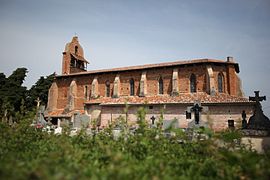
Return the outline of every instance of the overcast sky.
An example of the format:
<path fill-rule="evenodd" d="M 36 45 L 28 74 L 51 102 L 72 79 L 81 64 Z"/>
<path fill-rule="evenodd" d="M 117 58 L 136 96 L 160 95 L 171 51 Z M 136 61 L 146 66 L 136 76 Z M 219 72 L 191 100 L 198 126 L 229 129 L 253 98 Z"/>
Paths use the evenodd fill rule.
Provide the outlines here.
<path fill-rule="evenodd" d="M 254 95 L 253 90 L 260 90 L 262 95 L 267 95 L 267 102 L 263 104 L 265 113 L 270 117 L 270 10 L 270 0 L 174 0 L 106 0 L 26 0 L 0 0 L 0 64 L 0 72 L 4 72 L 7 76 L 18 67 L 26 67 L 29 72 L 25 84 L 28 88 L 32 86 L 40 76 L 45 76 L 54 72 L 61 73 L 62 54 L 65 44 L 71 40 L 76 32 L 84 49 L 86 59 L 91 62 L 87 70 L 163 62 L 178 60 L 188 60 L 198 58 L 211 58 L 225 60 L 227 56 L 233 56 L 240 66 L 240 77 L 243 83 L 243 88 L 246 96 Z"/>

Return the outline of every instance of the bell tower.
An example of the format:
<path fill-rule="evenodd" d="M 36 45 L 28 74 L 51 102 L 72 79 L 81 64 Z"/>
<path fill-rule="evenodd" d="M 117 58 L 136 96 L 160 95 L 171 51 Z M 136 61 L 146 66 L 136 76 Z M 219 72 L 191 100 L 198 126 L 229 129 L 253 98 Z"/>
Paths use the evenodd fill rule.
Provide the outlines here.
<path fill-rule="evenodd" d="M 62 69 L 62 74 L 69 74 L 87 71 L 87 64 L 89 64 L 89 63 L 84 57 L 83 49 L 79 43 L 78 38 L 77 36 L 74 36 L 71 42 L 67 43 L 65 47 L 65 51 L 63 52 Z"/>

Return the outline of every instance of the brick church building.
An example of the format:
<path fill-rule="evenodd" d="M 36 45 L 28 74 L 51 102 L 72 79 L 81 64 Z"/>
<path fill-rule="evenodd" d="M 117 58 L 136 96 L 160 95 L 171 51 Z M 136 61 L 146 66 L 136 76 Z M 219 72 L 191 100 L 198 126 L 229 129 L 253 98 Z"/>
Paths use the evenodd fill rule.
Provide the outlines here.
<path fill-rule="evenodd" d="M 241 82 L 237 74 L 239 71 L 239 64 L 234 61 L 232 57 L 227 57 L 227 60 L 205 59 L 199 59 L 184 61 L 179 61 L 108 69 L 86 71 L 88 62 L 85 58 L 83 49 L 79 43 L 78 37 L 73 37 L 71 42 L 66 44 L 63 54 L 62 69 L 62 74 L 56 76 L 54 81 L 50 88 L 46 116 L 54 123 L 58 121 L 65 122 L 74 123 L 78 114 L 88 118 L 89 122 L 89 127 L 93 120 L 97 121 L 100 127 L 106 127 L 110 123 L 114 121 L 121 116 L 127 118 L 129 124 L 136 124 L 137 119 L 136 115 L 139 107 L 145 107 L 146 111 L 146 119 L 150 124 L 159 119 L 162 110 L 163 111 L 164 121 L 169 121 L 176 120 L 176 126 L 182 128 L 186 128 L 194 122 L 195 114 L 192 107 L 197 103 L 200 107 L 199 118 L 199 124 L 207 124 L 215 130 L 221 130 L 228 127 L 228 120 L 234 120 L 235 126 L 241 126 L 242 112 L 245 111 L 248 119 L 251 115 L 255 104 L 244 97 L 241 88 Z M 127 104 L 128 110 L 124 111 Z"/>

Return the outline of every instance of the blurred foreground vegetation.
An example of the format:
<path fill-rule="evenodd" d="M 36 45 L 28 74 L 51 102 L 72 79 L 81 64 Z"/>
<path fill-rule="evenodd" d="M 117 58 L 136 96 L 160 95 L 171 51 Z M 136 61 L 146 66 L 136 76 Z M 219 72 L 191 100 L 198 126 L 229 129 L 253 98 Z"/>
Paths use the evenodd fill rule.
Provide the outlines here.
<path fill-rule="evenodd" d="M 57 135 L 49 134 L 40 130 L 30 127 L 31 115 L 26 114 L 19 122 L 11 126 L 4 122 L 0 122 L 0 179 L 112 179 L 270 179 L 270 162 L 269 153 L 263 154 L 259 154 L 243 147 L 235 146 L 233 139 L 239 138 L 237 134 L 226 132 L 215 134 L 209 131 L 202 132 L 207 134 L 210 138 L 203 140 L 194 140 L 190 141 L 184 132 L 179 129 L 170 129 L 177 135 L 169 138 L 164 136 L 161 130 L 158 128 L 149 129 L 144 123 L 143 118 L 138 117 L 139 128 L 135 135 L 128 135 L 127 128 L 123 128 L 122 135 L 117 138 L 112 137 L 112 128 L 106 129 L 98 134 L 89 136 L 83 130 L 76 136 L 70 137 L 67 128 L 62 135 Z M 221 141 L 228 142 L 223 146 L 218 146 L 216 141 Z"/>

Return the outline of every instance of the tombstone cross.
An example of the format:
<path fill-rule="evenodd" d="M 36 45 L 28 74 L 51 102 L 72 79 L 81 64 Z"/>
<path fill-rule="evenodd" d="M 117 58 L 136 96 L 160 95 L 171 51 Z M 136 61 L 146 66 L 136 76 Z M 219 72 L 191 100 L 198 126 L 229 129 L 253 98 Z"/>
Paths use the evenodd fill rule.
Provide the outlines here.
<path fill-rule="evenodd" d="M 257 103 L 255 104 L 260 104 L 260 101 L 266 100 L 266 96 L 259 96 L 259 91 L 254 91 L 255 95 L 255 97 L 253 97 L 249 96 L 249 100 L 251 101 L 255 101 Z"/>
<path fill-rule="evenodd" d="M 251 101 L 255 101 L 256 102 L 254 112 L 252 116 L 250 118 L 247 125 L 247 129 L 262 130 L 270 130 L 270 121 L 268 117 L 263 114 L 262 106 L 261 105 L 260 101 L 266 100 L 266 96 L 259 96 L 259 91 L 254 91 L 255 95 L 255 97 L 249 97 L 250 102 Z"/>
<path fill-rule="evenodd" d="M 199 124 L 199 120 L 200 120 L 199 116 L 201 111 L 202 111 L 203 108 L 198 105 L 200 104 L 196 103 L 191 109 L 194 113 L 195 117 L 195 124 Z"/>
<path fill-rule="evenodd" d="M 41 101 L 39 98 L 39 97 L 35 100 L 37 103 L 37 109 L 39 109 Z"/>
<path fill-rule="evenodd" d="M 153 126 L 156 118 L 153 116 L 151 118 L 152 124 Z"/>

